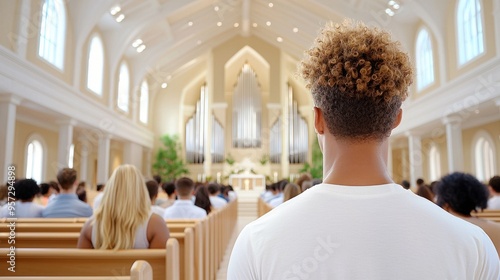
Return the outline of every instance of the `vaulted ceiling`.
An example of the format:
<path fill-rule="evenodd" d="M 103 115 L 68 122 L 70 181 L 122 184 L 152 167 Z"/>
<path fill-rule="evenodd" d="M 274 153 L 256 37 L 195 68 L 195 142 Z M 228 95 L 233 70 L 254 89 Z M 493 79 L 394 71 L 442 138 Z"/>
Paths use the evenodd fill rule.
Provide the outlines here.
<path fill-rule="evenodd" d="M 235 36 L 256 36 L 279 48 L 293 57 L 300 58 L 304 50 L 311 45 L 319 29 L 328 20 L 339 21 L 347 17 L 360 20 L 389 29 L 404 43 L 412 41 L 414 34 L 407 31 L 414 29 L 419 20 L 432 20 L 432 13 L 446 8 L 448 0 L 435 4 L 429 0 L 418 1 L 398 0 L 399 7 L 391 18 L 386 12 L 391 3 L 387 0 L 117 0 L 94 0 L 92 1 L 68 1 L 69 11 L 73 21 L 77 47 L 86 40 L 96 26 L 103 32 L 106 48 L 112 66 L 125 56 L 130 61 L 134 68 L 143 71 L 156 71 L 168 75 L 214 47 Z M 143 52 L 137 52 L 137 45 L 145 45 Z M 426 5 L 441 6 L 437 9 L 431 9 Z M 436 25 L 432 22 L 431 29 Z"/>

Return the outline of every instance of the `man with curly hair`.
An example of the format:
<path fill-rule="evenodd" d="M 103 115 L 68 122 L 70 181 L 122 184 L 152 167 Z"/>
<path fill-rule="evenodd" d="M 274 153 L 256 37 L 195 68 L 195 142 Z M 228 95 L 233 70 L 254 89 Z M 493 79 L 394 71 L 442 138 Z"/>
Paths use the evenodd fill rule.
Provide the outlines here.
<path fill-rule="evenodd" d="M 486 234 L 479 228 L 451 215 L 430 201 L 417 196 L 393 182 L 387 170 L 388 139 L 392 131 L 402 120 L 401 104 L 406 98 L 413 78 L 413 71 L 408 55 L 402 51 L 399 43 L 391 39 L 390 34 L 385 31 L 352 21 L 346 21 L 341 24 L 328 23 L 323 29 L 301 64 L 301 73 L 311 91 L 314 102 L 314 124 L 323 155 L 323 183 L 315 186 L 292 200 L 286 202 L 243 229 L 234 246 L 228 269 L 228 280 L 267 279 L 451 279 L 500 279 L 500 264 L 495 248 Z"/>

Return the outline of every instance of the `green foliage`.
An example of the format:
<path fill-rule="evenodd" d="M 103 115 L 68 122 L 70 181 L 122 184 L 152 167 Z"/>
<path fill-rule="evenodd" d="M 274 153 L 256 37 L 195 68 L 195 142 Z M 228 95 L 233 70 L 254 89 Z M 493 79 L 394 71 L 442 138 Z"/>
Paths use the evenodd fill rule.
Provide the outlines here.
<path fill-rule="evenodd" d="M 270 161 L 269 155 L 264 154 L 259 161 L 261 165 L 264 165 L 269 162 L 269 159 Z"/>
<path fill-rule="evenodd" d="M 231 166 L 233 166 L 235 162 L 235 161 L 231 154 L 228 154 L 226 157 L 225 161 Z"/>
<path fill-rule="evenodd" d="M 189 173 L 186 167 L 186 164 L 180 156 L 179 154 L 182 148 L 177 135 L 169 136 L 171 135 L 165 135 L 160 138 L 163 147 L 160 147 L 155 157 L 155 161 L 153 165 L 153 169 L 155 173 L 161 176 L 163 181 L 168 181 L 173 180 L 181 176 Z"/>
<path fill-rule="evenodd" d="M 313 178 L 322 178 L 323 174 L 323 155 L 319 146 L 317 139 L 313 142 L 312 149 L 312 162 L 311 164 L 307 162 L 305 163 L 303 167 L 299 172 L 304 173 L 310 173 Z"/>

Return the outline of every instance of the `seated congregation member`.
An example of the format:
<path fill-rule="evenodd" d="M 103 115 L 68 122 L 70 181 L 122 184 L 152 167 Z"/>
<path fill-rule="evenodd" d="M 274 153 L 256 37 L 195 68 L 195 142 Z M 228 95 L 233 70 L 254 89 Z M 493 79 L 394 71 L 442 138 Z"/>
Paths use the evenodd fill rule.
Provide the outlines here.
<path fill-rule="evenodd" d="M 16 182 L 13 186 L 15 191 L 14 192 L 15 203 L 12 206 L 15 208 L 13 210 L 9 210 L 9 204 L 5 204 L 0 210 L 0 218 L 35 218 L 42 217 L 43 206 L 38 204 L 33 201 L 35 197 L 40 191 L 40 189 L 36 182 L 32 179 L 23 179 Z"/>
<path fill-rule="evenodd" d="M 96 189 L 98 192 L 98 194 L 94 197 L 93 204 L 93 209 L 97 209 L 101 202 L 102 198 L 104 194 L 104 190 L 105 184 L 97 184 Z"/>
<path fill-rule="evenodd" d="M 288 183 L 288 181 L 287 180 L 283 180 L 279 182 L 278 182 L 277 186 L 278 192 L 276 196 L 268 202 L 269 205 L 273 207 L 275 207 L 280 204 L 284 201 L 284 195 L 283 193 L 284 189 Z"/>
<path fill-rule="evenodd" d="M 97 209 L 95 209 L 95 214 L 83 225 L 77 247 L 82 248 L 107 249 L 152 249 L 165 248 L 167 239 L 169 238 L 169 232 L 165 222 L 159 215 L 152 213 L 151 208 L 151 203 L 147 189 L 142 175 L 134 165 L 121 165 L 115 169 L 107 183 L 101 203 Z"/>
<path fill-rule="evenodd" d="M 493 209 L 500 210 L 500 176 L 493 176 L 489 181 L 488 185 L 491 192 L 492 197 L 488 200 L 488 209 Z"/>
<path fill-rule="evenodd" d="M 233 201 L 237 199 L 237 195 L 232 186 L 233 185 L 227 185 L 228 193 L 229 202 Z"/>
<path fill-rule="evenodd" d="M 76 182 L 77 176 L 76 170 L 69 168 L 62 168 L 57 175 L 57 179 L 60 186 L 60 193 L 51 200 L 43 211 L 41 216 L 48 218 L 60 218 L 83 217 L 90 217 L 93 212 L 91 207 L 87 203 L 80 201 L 76 193 L 77 186 Z"/>
<path fill-rule="evenodd" d="M 5 205 L 8 201 L 8 186 L 6 185 L 0 185 L 0 206 L 1 206 Z"/>
<path fill-rule="evenodd" d="M 417 188 L 416 194 L 429 200 L 430 201 L 434 201 L 434 195 L 429 186 L 425 184 L 421 184 L 423 185 L 418 185 Z"/>
<path fill-rule="evenodd" d="M 500 223 L 490 221 L 473 216 L 473 212 L 481 211 L 486 208 L 488 199 L 488 189 L 472 175 L 459 172 L 456 172 L 443 177 L 437 187 L 437 204 L 447 211 L 458 217 L 478 226 L 484 230 L 492 240 L 500 257 Z"/>
<path fill-rule="evenodd" d="M 156 214 L 162 217 L 164 213 L 165 209 L 155 204 L 158 194 L 158 188 L 159 190 L 158 184 L 156 180 L 148 180 L 146 183 L 147 188 L 149 197 L 151 202 L 151 211 Z"/>
<path fill-rule="evenodd" d="M 173 205 L 176 199 L 175 187 L 175 183 L 173 182 L 164 182 L 162 185 L 163 192 L 164 191 L 167 195 L 168 199 L 163 202 L 160 206 L 163 208 L 167 208 Z"/>
<path fill-rule="evenodd" d="M 296 184 L 292 183 L 288 183 L 285 187 L 283 191 L 283 196 L 277 198 L 272 200 L 269 204 L 270 206 L 274 208 L 278 206 L 284 202 L 300 194 L 302 192 L 301 191 L 300 187 Z"/>
<path fill-rule="evenodd" d="M 214 210 L 215 209 L 219 209 L 227 205 L 227 201 L 219 196 L 220 192 L 220 187 L 218 184 L 214 183 L 209 183 L 211 184 L 208 184 L 207 188 L 209 195 L 210 202 Z"/>
<path fill-rule="evenodd" d="M 478 227 L 451 215 L 433 203 L 407 191 L 393 181 L 387 169 L 389 135 L 399 124 L 403 115 L 401 107 L 413 78 L 413 68 L 407 54 L 402 51 L 400 43 L 392 40 L 389 32 L 357 22 L 347 20 L 340 24 L 327 23 L 302 62 L 300 71 L 314 100 L 313 122 L 323 156 L 323 183 L 314 187 L 247 225 L 238 236 L 230 257 L 227 279 L 368 279 L 372 280 L 393 279 L 500 279 L 500 263 L 496 250 L 488 236 Z"/>
<path fill-rule="evenodd" d="M 194 182 L 190 178 L 184 177 L 179 179 L 175 182 L 176 192 L 178 198 L 173 205 L 165 209 L 165 212 L 163 218 L 166 219 L 192 219 L 203 218 L 207 216 L 206 210 L 194 205 L 192 198 L 192 194 L 194 190 Z"/>
<path fill-rule="evenodd" d="M 312 180 L 310 181 L 304 181 L 302 184 L 301 188 L 301 192 L 303 192 L 312 187 L 313 186 L 313 182 Z"/>
<path fill-rule="evenodd" d="M 401 185 L 404 189 L 409 190 L 410 188 L 410 182 L 406 180 L 403 180 L 401 183 Z"/>
<path fill-rule="evenodd" d="M 200 185 L 196 188 L 195 193 L 195 200 L 194 205 L 199 207 L 205 210 L 207 214 L 207 215 L 211 212 L 212 208 L 208 191 L 206 186 L 202 185 Z"/>

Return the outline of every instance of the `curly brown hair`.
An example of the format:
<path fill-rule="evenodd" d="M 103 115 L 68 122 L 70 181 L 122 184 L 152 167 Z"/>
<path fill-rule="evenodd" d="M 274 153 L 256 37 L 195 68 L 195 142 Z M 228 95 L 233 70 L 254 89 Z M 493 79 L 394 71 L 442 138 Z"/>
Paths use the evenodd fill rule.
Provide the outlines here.
<path fill-rule="evenodd" d="M 310 49 L 306 52 L 306 56 L 300 64 L 300 73 L 306 81 L 306 86 L 311 89 L 315 105 L 322 111 L 329 131 L 339 139 L 365 140 L 370 139 L 380 140 L 389 136 L 398 111 L 408 94 L 408 88 L 413 80 L 413 69 L 407 54 L 400 49 L 400 42 L 392 41 L 389 33 L 377 28 L 371 28 L 360 22 L 347 20 L 340 24 L 327 23 Z"/>

